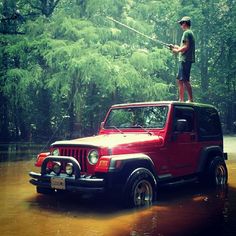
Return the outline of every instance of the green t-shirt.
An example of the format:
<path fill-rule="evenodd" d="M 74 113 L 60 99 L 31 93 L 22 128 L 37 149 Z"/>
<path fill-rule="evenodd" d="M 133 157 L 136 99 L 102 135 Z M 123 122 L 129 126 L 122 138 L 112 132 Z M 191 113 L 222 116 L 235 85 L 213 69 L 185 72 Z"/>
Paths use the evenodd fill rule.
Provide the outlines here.
<path fill-rule="evenodd" d="M 187 62 L 185 61 L 191 62 L 195 62 L 195 40 L 193 32 L 189 29 L 185 31 L 184 32 L 181 39 L 181 45 L 179 46 L 183 46 L 184 43 L 188 41 L 189 43 L 189 49 L 185 52 L 180 54 L 180 61 L 182 61 Z"/>

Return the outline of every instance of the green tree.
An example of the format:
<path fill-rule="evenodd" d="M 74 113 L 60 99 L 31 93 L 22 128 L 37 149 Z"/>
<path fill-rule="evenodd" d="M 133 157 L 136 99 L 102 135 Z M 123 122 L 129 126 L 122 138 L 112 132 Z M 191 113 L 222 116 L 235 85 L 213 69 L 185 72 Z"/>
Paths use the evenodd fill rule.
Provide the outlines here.
<path fill-rule="evenodd" d="M 13 139 L 39 139 L 69 138 L 73 136 L 82 136 L 95 133 L 107 110 L 114 103 L 132 102 L 171 99 L 175 100 L 177 96 L 175 76 L 177 72 L 177 59 L 168 49 L 149 40 L 107 19 L 106 16 L 110 16 L 150 36 L 165 42 L 178 44 L 182 33 L 176 21 L 186 14 L 192 18 L 197 44 L 197 61 L 193 67 L 191 80 L 193 85 L 195 100 L 216 105 L 220 111 L 226 127 L 231 132 L 234 128 L 233 123 L 236 119 L 235 90 L 235 40 L 236 32 L 235 25 L 236 7 L 235 0 L 200 1 L 172 0 L 171 4 L 163 0 L 158 1 L 98 0 L 26 0 L 8 1 L 4 0 L 0 5 L 1 17 L 0 29 L 1 39 L 0 58 L 1 62 L 0 75 L 0 101 L 0 136 L 2 141 Z"/>

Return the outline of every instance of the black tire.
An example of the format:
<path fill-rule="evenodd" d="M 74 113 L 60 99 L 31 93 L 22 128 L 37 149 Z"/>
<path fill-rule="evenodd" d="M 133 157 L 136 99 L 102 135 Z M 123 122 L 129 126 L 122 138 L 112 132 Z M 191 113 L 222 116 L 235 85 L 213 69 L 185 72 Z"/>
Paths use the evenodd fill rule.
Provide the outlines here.
<path fill-rule="evenodd" d="M 48 194 L 46 195 L 50 194 L 54 194 L 55 192 L 55 190 L 53 189 L 38 187 L 36 187 L 36 189 L 37 193 L 44 194 Z"/>
<path fill-rule="evenodd" d="M 126 207 L 132 207 L 130 208 L 137 207 L 150 206 L 155 199 L 156 198 L 155 187 L 155 183 L 152 176 L 151 176 L 149 171 L 145 169 L 141 169 L 136 172 L 136 173 L 132 175 L 127 184 L 124 194 L 125 198 L 124 199 L 124 203 Z"/>
<path fill-rule="evenodd" d="M 213 187 L 224 186 L 227 184 L 228 180 L 228 173 L 226 165 L 224 160 L 220 157 L 216 157 L 210 162 L 208 174 L 208 181 L 209 185 Z"/>

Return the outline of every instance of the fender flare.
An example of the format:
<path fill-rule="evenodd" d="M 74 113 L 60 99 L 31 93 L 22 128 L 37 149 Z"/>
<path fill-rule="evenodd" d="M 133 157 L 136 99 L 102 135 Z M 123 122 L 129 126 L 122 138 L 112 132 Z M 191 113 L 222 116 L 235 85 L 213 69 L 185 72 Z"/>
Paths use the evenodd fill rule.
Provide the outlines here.
<path fill-rule="evenodd" d="M 156 183 L 158 180 L 156 169 L 153 162 L 151 158 L 145 154 L 141 153 L 132 153 L 130 154 L 125 154 L 113 155 L 109 156 L 110 160 L 110 164 L 108 172 L 111 182 L 109 180 L 109 186 L 113 186 L 114 188 L 115 183 L 119 183 L 117 184 L 123 189 L 131 175 L 136 173 L 136 170 L 145 169 L 147 170 L 147 174 L 150 175 L 156 186 Z"/>
<path fill-rule="evenodd" d="M 122 171 L 126 169 L 130 169 L 129 174 L 134 170 L 138 168 L 143 167 L 147 169 L 156 177 L 157 177 L 155 167 L 153 162 L 151 158 L 145 154 L 141 153 L 135 153 L 133 154 L 128 154 L 114 155 L 110 156 L 111 160 L 110 163 L 109 172 L 113 172 Z"/>
<path fill-rule="evenodd" d="M 148 169 L 141 167 L 136 169 L 129 175 L 129 176 L 126 182 L 125 187 L 126 187 L 131 179 L 136 177 L 138 175 L 145 174 L 149 176 L 153 181 L 155 188 L 157 185 L 157 181 L 152 172 Z"/>
<path fill-rule="evenodd" d="M 198 163 L 199 163 L 197 168 L 197 172 L 203 172 L 205 169 L 210 160 L 209 156 L 212 154 L 215 154 L 213 155 L 218 157 L 223 159 L 221 160 L 224 160 L 224 154 L 222 148 L 219 146 L 208 146 L 210 147 L 206 147 L 201 150 L 199 161 Z"/>

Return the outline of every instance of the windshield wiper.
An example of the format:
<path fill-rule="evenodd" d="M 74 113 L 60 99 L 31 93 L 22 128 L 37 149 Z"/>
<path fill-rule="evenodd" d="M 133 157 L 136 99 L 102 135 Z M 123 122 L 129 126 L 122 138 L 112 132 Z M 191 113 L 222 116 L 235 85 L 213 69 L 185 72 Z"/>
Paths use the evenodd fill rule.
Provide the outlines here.
<path fill-rule="evenodd" d="M 120 129 L 115 126 L 109 126 L 109 128 L 112 128 L 116 129 L 119 133 L 123 134 L 123 133 Z"/>
<path fill-rule="evenodd" d="M 139 124 L 137 124 L 134 126 L 142 129 L 148 133 L 149 135 L 153 135 L 151 131 L 150 133 L 150 131 Z"/>

